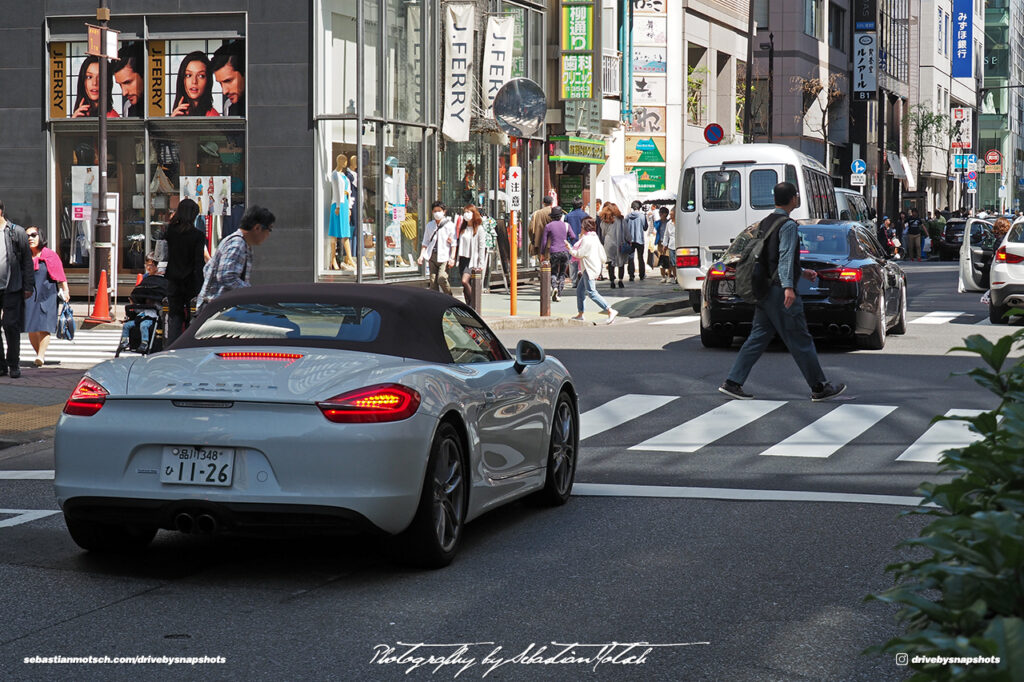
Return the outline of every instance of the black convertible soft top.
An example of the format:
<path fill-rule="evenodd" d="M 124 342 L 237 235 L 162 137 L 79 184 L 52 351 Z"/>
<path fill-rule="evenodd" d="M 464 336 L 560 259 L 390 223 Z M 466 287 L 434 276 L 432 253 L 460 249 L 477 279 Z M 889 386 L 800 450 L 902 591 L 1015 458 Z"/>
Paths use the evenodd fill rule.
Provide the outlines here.
<path fill-rule="evenodd" d="M 239 289 L 226 293 L 206 304 L 185 332 L 168 346 L 168 350 L 228 345 L 299 346 L 361 351 L 447 364 L 453 361 L 445 341 L 441 322 L 444 312 L 454 307 L 486 328 L 485 324 L 469 306 L 447 294 L 420 288 L 397 285 L 319 283 L 258 286 Z M 372 308 L 381 315 L 380 331 L 372 343 L 327 339 L 195 339 L 195 332 L 209 318 L 224 309 L 247 304 L 280 303 L 328 303 Z"/>

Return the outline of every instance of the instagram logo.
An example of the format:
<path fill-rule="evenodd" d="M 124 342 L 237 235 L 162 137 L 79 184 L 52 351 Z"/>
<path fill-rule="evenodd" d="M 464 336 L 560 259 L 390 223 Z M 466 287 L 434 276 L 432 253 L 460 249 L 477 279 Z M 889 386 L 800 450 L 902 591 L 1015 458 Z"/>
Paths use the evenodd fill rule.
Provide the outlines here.
<path fill-rule="evenodd" d="M 896 664 L 900 666 L 904 666 L 908 665 L 908 654 L 904 653 L 900 653 L 896 655 Z"/>

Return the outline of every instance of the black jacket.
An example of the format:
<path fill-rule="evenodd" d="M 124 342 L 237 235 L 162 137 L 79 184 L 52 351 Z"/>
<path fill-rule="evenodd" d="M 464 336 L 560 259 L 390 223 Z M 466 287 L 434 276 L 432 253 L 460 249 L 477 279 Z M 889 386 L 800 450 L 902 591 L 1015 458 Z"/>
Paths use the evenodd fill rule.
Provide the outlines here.
<path fill-rule="evenodd" d="M 204 251 L 206 244 L 206 238 L 204 234 L 195 228 L 189 226 L 182 230 L 168 229 L 166 233 L 167 249 L 167 264 L 165 275 L 167 279 L 185 286 L 186 299 L 198 295 L 203 283 Z"/>
<path fill-rule="evenodd" d="M 5 292 L 13 292 L 17 291 L 34 292 L 34 285 L 35 281 L 32 255 L 25 229 L 7 220 L 7 227 L 3 230 L 4 238 L 8 238 L 7 247 L 10 264 L 10 274 Z"/>

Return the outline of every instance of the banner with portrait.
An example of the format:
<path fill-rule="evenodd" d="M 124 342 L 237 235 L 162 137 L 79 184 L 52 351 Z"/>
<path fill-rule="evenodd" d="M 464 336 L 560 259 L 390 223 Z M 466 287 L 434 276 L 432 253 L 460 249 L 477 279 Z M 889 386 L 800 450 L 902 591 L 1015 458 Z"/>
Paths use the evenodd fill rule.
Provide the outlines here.
<path fill-rule="evenodd" d="M 185 116 L 221 116 L 244 117 L 246 113 L 245 44 L 244 39 L 195 39 L 191 40 L 152 40 L 146 43 L 140 40 L 121 40 L 118 45 L 118 59 L 108 61 L 107 80 L 108 118 L 155 118 Z M 50 120 L 97 117 L 100 106 L 100 58 L 87 55 L 87 41 L 49 43 L 48 62 L 49 116 Z"/>
<path fill-rule="evenodd" d="M 100 106 L 100 69 L 99 58 L 85 54 L 89 44 L 84 40 L 79 42 L 54 42 L 49 44 L 49 118 L 53 119 L 97 117 Z M 118 43 L 118 60 L 108 61 L 107 78 L 107 118 L 139 118 L 143 116 L 145 90 L 145 58 L 143 41 L 128 40 Z"/>
<path fill-rule="evenodd" d="M 244 117 L 246 113 L 245 41 L 241 39 L 224 40 L 218 39 L 201 39 L 197 40 L 149 40 L 148 74 L 149 80 L 147 103 L 149 117 L 218 117 L 223 116 Z"/>

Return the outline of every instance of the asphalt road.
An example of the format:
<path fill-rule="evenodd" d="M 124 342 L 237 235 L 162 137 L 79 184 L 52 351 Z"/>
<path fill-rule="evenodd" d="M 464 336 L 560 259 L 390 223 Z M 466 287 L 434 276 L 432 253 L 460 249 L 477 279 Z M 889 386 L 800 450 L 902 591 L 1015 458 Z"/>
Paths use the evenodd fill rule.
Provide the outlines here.
<path fill-rule="evenodd" d="M 786 351 L 772 350 L 757 365 L 746 388 L 774 406 L 756 418 L 707 415 L 732 403 L 715 391 L 737 351 L 702 349 L 695 324 L 676 315 L 597 326 L 504 331 L 505 343 L 531 337 L 565 362 L 579 383 L 585 429 L 576 496 L 560 509 L 546 510 L 521 502 L 487 515 L 470 526 L 460 557 L 445 571 L 417 572 L 394 566 L 372 540 L 294 539 L 282 540 L 212 539 L 161 532 L 146 555 L 134 557 L 97 557 L 80 551 L 69 538 L 58 513 L 29 520 L 24 511 L 56 511 L 51 481 L 0 479 L 0 679 L 36 680 L 135 679 L 357 680 L 456 679 L 507 680 L 887 680 L 907 677 L 894 660 L 863 657 L 860 651 L 895 634 L 894 610 L 862 598 L 892 584 L 883 566 L 906 556 L 894 546 L 924 525 L 888 496 L 909 497 L 922 480 L 938 477 L 937 464 L 896 460 L 928 431 L 930 417 L 951 409 L 987 409 L 993 400 L 958 373 L 978 364 L 971 356 L 945 354 L 967 334 L 1002 335 L 1006 330 L 989 326 L 976 294 L 956 295 L 955 274 L 948 265 L 909 265 L 911 321 L 938 311 L 965 313 L 937 324 L 913 321 L 906 336 L 890 338 L 884 351 L 865 352 L 829 345 L 820 350 L 829 377 L 850 384 L 848 401 L 813 405 Z M 223 664 L 31 664 L 26 656 L 222 656 Z M 50 442 L 41 440 L 0 451 L 0 472 L 53 469 Z M 615 642 L 667 645 L 603 651 L 619 662 L 577 663 Z M 863 430 L 837 447 L 847 424 L 860 421 Z M 541 657 L 496 664 L 526 651 Z M 425 665 L 428 655 L 462 662 Z M 817 447 L 831 449 L 829 457 L 805 456 Z"/>

